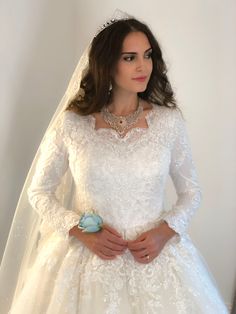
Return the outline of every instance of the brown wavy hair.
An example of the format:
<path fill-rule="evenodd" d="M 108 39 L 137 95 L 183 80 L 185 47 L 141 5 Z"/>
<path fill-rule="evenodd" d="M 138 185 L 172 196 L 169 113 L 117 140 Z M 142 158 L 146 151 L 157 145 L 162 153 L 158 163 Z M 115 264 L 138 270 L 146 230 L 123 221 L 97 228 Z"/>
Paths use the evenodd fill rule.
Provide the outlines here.
<path fill-rule="evenodd" d="M 152 56 L 153 68 L 146 90 L 137 94 L 139 97 L 147 102 L 166 107 L 179 109 L 177 106 L 173 90 L 167 76 L 167 68 L 162 56 L 161 48 L 156 39 L 147 25 L 137 20 L 132 18 L 133 19 L 121 20 L 115 22 L 101 31 L 92 41 L 89 53 L 89 64 L 81 81 L 80 87 L 84 92 L 82 97 L 78 92 L 71 101 L 66 109 L 67 110 L 71 110 L 81 115 L 87 115 L 95 112 L 99 112 L 104 105 L 108 105 L 111 99 L 111 93 L 109 93 L 110 82 L 112 81 L 111 74 L 117 63 L 120 57 L 123 42 L 126 36 L 131 32 L 141 32 L 146 35 L 152 48 Z"/>

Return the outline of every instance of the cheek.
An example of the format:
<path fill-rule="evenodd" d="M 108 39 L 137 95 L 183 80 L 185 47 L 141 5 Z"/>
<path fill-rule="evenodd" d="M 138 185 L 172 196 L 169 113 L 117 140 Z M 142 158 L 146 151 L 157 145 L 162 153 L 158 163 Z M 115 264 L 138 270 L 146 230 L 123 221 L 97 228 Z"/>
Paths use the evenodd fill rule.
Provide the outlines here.
<path fill-rule="evenodd" d="M 132 70 L 131 67 L 126 65 L 126 64 L 123 63 L 119 65 L 116 70 L 114 78 L 116 82 L 123 80 L 121 81 L 128 80 L 131 74 L 132 74 Z"/>
<path fill-rule="evenodd" d="M 130 64 L 122 63 L 121 64 L 119 68 L 119 70 L 120 76 L 124 76 L 130 72 L 131 71 L 131 67 Z"/>

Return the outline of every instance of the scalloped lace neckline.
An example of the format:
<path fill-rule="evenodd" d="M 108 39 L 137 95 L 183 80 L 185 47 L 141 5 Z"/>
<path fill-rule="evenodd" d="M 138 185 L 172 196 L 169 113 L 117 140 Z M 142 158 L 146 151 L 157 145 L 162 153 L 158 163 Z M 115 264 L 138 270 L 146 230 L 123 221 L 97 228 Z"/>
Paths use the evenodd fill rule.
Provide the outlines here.
<path fill-rule="evenodd" d="M 110 127 L 105 128 L 103 127 L 97 129 L 95 128 L 96 122 L 96 118 L 91 114 L 87 116 L 90 118 L 90 124 L 93 131 L 96 135 L 102 134 L 105 133 L 114 134 L 115 137 L 121 140 L 125 140 L 129 138 L 134 132 L 147 132 L 150 130 L 151 124 L 151 118 L 154 114 L 156 110 L 157 105 L 152 104 L 151 103 L 152 107 L 146 114 L 145 117 L 147 125 L 147 127 L 134 127 L 129 130 L 125 135 L 124 137 L 121 137 L 116 130 Z"/>

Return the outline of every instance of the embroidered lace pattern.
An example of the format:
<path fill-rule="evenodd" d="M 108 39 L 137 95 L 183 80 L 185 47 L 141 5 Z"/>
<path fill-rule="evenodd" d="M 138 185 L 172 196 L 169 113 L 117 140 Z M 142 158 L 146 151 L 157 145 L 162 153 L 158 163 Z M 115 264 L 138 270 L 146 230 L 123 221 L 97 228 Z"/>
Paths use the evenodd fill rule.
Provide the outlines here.
<path fill-rule="evenodd" d="M 92 287 L 96 284 L 103 293 L 104 314 L 118 314 L 121 303 L 121 293 L 125 292 L 133 309 L 140 313 L 165 313 L 165 305 L 172 307 L 174 313 L 226 313 L 210 280 L 195 248 L 192 244 L 187 232 L 190 221 L 200 204 L 202 194 L 198 182 L 185 123 L 179 111 L 153 105 L 153 109 L 146 114 L 147 128 L 132 128 L 122 139 L 114 129 L 106 128 L 95 129 L 95 119 L 92 115 L 81 116 L 69 111 L 63 112 L 56 126 L 45 139 L 37 169 L 28 193 L 31 204 L 53 232 L 51 240 L 45 243 L 40 253 L 36 268 L 42 268 L 55 279 L 54 293 L 58 300 L 48 308 L 48 313 L 61 305 L 67 296 L 68 301 L 63 308 L 64 313 L 77 313 L 78 293 L 82 302 L 91 302 Z M 138 264 L 128 250 L 122 255 L 111 261 L 105 261 L 96 256 L 75 238 L 68 236 L 69 230 L 79 222 L 80 213 L 91 207 L 96 208 L 97 212 L 102 216 L 105 222 L 117 229 L 125 239 L 134 239 L 143 232 L 155 226 L 163 219 L 178 233 L 169 240 L 158 257 L 148 264 Z M 56 197 L 56 190 L 69 166 L 76 186 L 75 208 L 64 208 Z M 163 194 L 168 174 L 172 178 L 178 199 L 169 211 L 163 211 Z M 204 304 L 199 305 L 196 300 L 204 295 Z"/>

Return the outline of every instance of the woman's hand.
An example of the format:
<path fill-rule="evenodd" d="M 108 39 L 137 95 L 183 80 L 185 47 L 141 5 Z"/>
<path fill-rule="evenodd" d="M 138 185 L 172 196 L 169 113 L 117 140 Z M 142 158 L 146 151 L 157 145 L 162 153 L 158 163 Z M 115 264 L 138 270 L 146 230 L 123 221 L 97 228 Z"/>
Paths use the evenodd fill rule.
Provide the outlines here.
<path fill-rule="evenodd" d="M 145 264 L 150 262 L 156 258 L 158 256 L 168 240 L 176 233 L 173 229 L 170 228 L 166 222 L 163 222 L 157 227 L 149 230 L 141 234 L 138 238 L 133 241 L 128 241 L 128 248 L 134 257 L 136 261 L 140 262 Z M 149 259 L 147 259 L 147 256 L 149 256 Z"/>
<path fill-rule="evenodd" d="M 101 258 L 106 260 L 115 259 L 117 255 L 123 254 L 127 247 L 127 243 L 117 231 L 111 227 L 104 223 L 100 231 L 92 233 L 83 232 L 76 227 L 72 227 L 70 234 L 75 236 L 89 248 L 93 252 Z"/>

